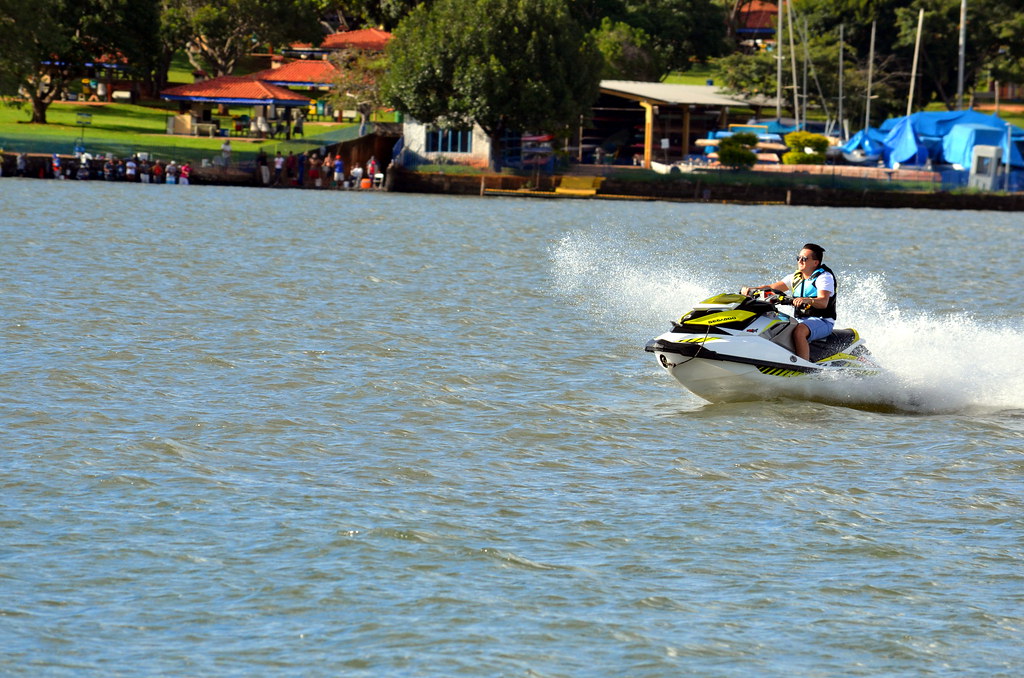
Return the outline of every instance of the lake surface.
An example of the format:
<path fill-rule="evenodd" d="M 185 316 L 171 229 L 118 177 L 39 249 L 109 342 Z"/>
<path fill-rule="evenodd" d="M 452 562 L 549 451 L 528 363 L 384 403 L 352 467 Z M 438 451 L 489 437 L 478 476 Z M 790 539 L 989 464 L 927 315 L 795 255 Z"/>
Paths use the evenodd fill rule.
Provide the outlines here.
<path fill-rule="evenodd" d="M 1024 670 L 1024 366 L 1022 219 L 1018 214 L 453 197 L 62 182 L 0 178 L 0 441 L 0 673 L 13 675 L 632 676 L 1019 676 Z M 850 407 L 791 400 L 710 405 L 683 390 L 642 348 L 699 298 L 782 278 L 806 241 L 821 243 L 840 278 L 840 324 L 855 326 L 890 373 L 866 406 Z"/>

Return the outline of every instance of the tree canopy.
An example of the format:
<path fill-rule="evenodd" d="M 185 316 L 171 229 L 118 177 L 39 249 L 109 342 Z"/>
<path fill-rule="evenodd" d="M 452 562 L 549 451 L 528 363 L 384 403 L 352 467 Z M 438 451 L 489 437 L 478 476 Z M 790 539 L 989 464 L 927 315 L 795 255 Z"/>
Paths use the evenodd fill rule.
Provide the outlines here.
<path fill-rule="evenodd" d="M 561 0 L 481 0 L 469 4 L 458 0 L 438 0 L 429 7 L 419 6 L 400 23 L 388 48 L 390 69 L 382 84 L 385 97 L 393 106 L 423 122 L 469 127 L 476 122 L 492 139 L 496 162 L 504 131 L 557 130 L 579 122 L 597 96 L 602 60 L 590 36 Z"/>
<path fill-rule="evenodd" d="M 319 42 L 323 34 L 318 21 L 318 10 L 315 0 L 165 0 L 165 20 L 170 30 L 184 40 L 190 61 L 198 69 L 211 71 L 212 76 L 231 75 L 240 58 L 262 43 L 278 44 L 287 41 Z"/>
<path fill-rule="evenodd" d="M 61 92 L 68 80 L 84 73 L 87 64 L 105 56 L 116 58 L 123 57 L 130 62 L 142 63 L 151 41 L 156 41 L 157 0 L 40 0 L 30 3 L 19 0 L 0 0 L 0 26 L 4 27 L 0 48 L 0 86 L 4 93 L 12 94 L 20 91 L 26 94 L 32 105 L 32 122 L 46 123 L 46 108 Z"/>

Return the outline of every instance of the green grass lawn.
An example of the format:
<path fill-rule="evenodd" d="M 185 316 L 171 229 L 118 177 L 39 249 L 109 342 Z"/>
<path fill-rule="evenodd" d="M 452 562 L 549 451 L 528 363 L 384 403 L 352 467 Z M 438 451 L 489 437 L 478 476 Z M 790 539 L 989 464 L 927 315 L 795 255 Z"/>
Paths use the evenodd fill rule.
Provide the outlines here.
<path fill-rule="evenodd" d="M 682 72 L 674 72 L 664 78 L 663 82 L 670 84 L 701 85 L 706 85 L 707 80 L 714 78 L 713 67 L 709 64 L 698 64 L 693 65 L 688 71 Z"/>
<path fill-rule="evenodd" d="M 0 106 L 0 147 L 6 151 L 72 154 L 80 140 L 88 152 L 95 154 L 104 153 L 125 157 L 144 151 L 163 159 L 189 160 L 195 162 L 218 155 L 224 139 L 166 134 L 167 117 L 177 112 L 177 105 L 166 102 L 149 102 L 145 105 L 56 102 L 47 109 L 47 125 L 30 124 L 31 112 L 29 107 L 16 108 L 4 105 Z M 262 147 L 271 156 L 279 150 L 286 153 L 290 150 L 297 152 L 354 136 L 356 124 L 313 124 L 306 122 L 304 138 L 285 142 L 281 140 L 250 140 L 243 137 L 231 137 L 234 158 L 242 162 L 253 159 Z M 234 124 L 230 116 L 215 116 L 224 128 L 233 129 Z M 247 107 L 228 111 L 232 114 L 251 114 L 251 109 Z M 79 125 L 79 114 L 89 114 L 89 125 Z"/>

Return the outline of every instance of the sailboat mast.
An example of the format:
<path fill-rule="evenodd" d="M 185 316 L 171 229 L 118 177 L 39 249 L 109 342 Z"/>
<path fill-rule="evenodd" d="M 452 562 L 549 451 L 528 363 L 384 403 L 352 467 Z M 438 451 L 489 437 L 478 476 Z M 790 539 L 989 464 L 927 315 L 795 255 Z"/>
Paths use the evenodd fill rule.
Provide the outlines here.
<path fill-rule="evenodd" d="M 787 13 L 787 20 L 789 32 L 790 49 L 791 67 L 792 71 L 794 116 L 797 129 L 801 129 L 799 98 L 799 89 L 797 76 L 796 57 L 794 34 L 794 28 L 792 14 L 792 0 L 786 1 Z"/>
<path fill-rule="evenodd" d="M 775 38 L 777 69 L 776 111 L 776 120 L 781 120 L 781 113 L 783 90 L 782 82 L 783 60 L 784 59 L 782 46 L 783 42 L 783 25 L 784 15 L 782 11 L 780 2 L 777 13 L 776 33 Z"/>
<path fill-rule="evenodd" d="M 959 54 L 958 61 L 959 71 L 958 78 L 957 101 L 958 110 L 963 110 L 964 84 L 965 54 L 966 38 L 966 0 L 961 0 L 960 24 L 959 43 Z"/>
<path fill-rule="evenodd" d="M 867 91 L 865 109 L 865 129 L 870 128 L 871 89 L 872 85 L 873 73 L 874 54 L 876 31 L 876 21 L 872 21 L 872 25 L 869 55 L 868 74 Z"/>
<path fill-rule="evenodd" d="M 912 70 L 912 74 L 907 105 L 907 116 L 911 115 L 916 81 L 923 24 L 924 14 L 923 7 L 919 12 L 919 17 L 915 47 Z"/>
<path fill-rule="evenodd" d="M 837 114 L 840 131 L 840 138 L 846 142 L 846 137 L 843 114 L 844 112 L 843 106 L 844 90 L 844 24 L 840 24 L 839 45 L 839 68 L 838 81 L 839 85 L 838 110 Z"/>

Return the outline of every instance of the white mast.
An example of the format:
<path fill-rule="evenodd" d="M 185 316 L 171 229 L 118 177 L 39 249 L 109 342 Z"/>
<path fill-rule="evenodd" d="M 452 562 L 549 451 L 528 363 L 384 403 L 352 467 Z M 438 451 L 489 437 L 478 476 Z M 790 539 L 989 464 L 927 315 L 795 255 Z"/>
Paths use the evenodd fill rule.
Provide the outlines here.
<path fill-rule="evenodd" d="M 777 22 L 775 40 L 776 49 L 777 71 L 776 110 L 776 120 L 781 120 L 782 92 L 783 53 L 782 47 L 783 33 L 783 22 L 784 16 L 782 12 L 780 3 L 777 13 Z"/>
<path fill-rule="evenodd" d="M 959 68 L 957 98 L 957 104 L 958 110 L 963 110 L 964 82 L 965 56 L 966 36 L 966 0 L 961 0 L 960 26 L 959 41 Z"/>
<path fill-rule="evenodd" d="M 799 89 L 797 77 L 796 57 L 794 37 L 794 28 L 791 8 L 792 6 L 792 0 L 786 1 L 787 13 L 787 20 L 789 32 L 791 65 L 793 81 L 793 92 L 794 114 L 797 130 L 801 129 L 800 118 L 799 95 Z"/>
<path fill-rule="evenodd" d="M 839 86 L 838 109 L 837 117 L 840 130 L 840 138 L 846 142 L 846 136 L 843 115 L 844 75 L 844 23 L 839 26 L 840 32 L 839 57 Z"/>
<path fill-rule="evenodd" d="M 924 15 L 923 7 L 919 12 L 919 18 L 917 32 L 910 87 L 907 106 L 907 116 L 911 115 L 915 88 L 922 32 Z"/>
<path fill-rule="evenodd" d="M 870 127 L 871 90 L 872 85 L 874 53 L 876 30 L 876 22 L 873 20 L 872 25 L 870 45 L 869 56 L 868 75 L 867 92 L 865 109 L 865 129 Z"/>

